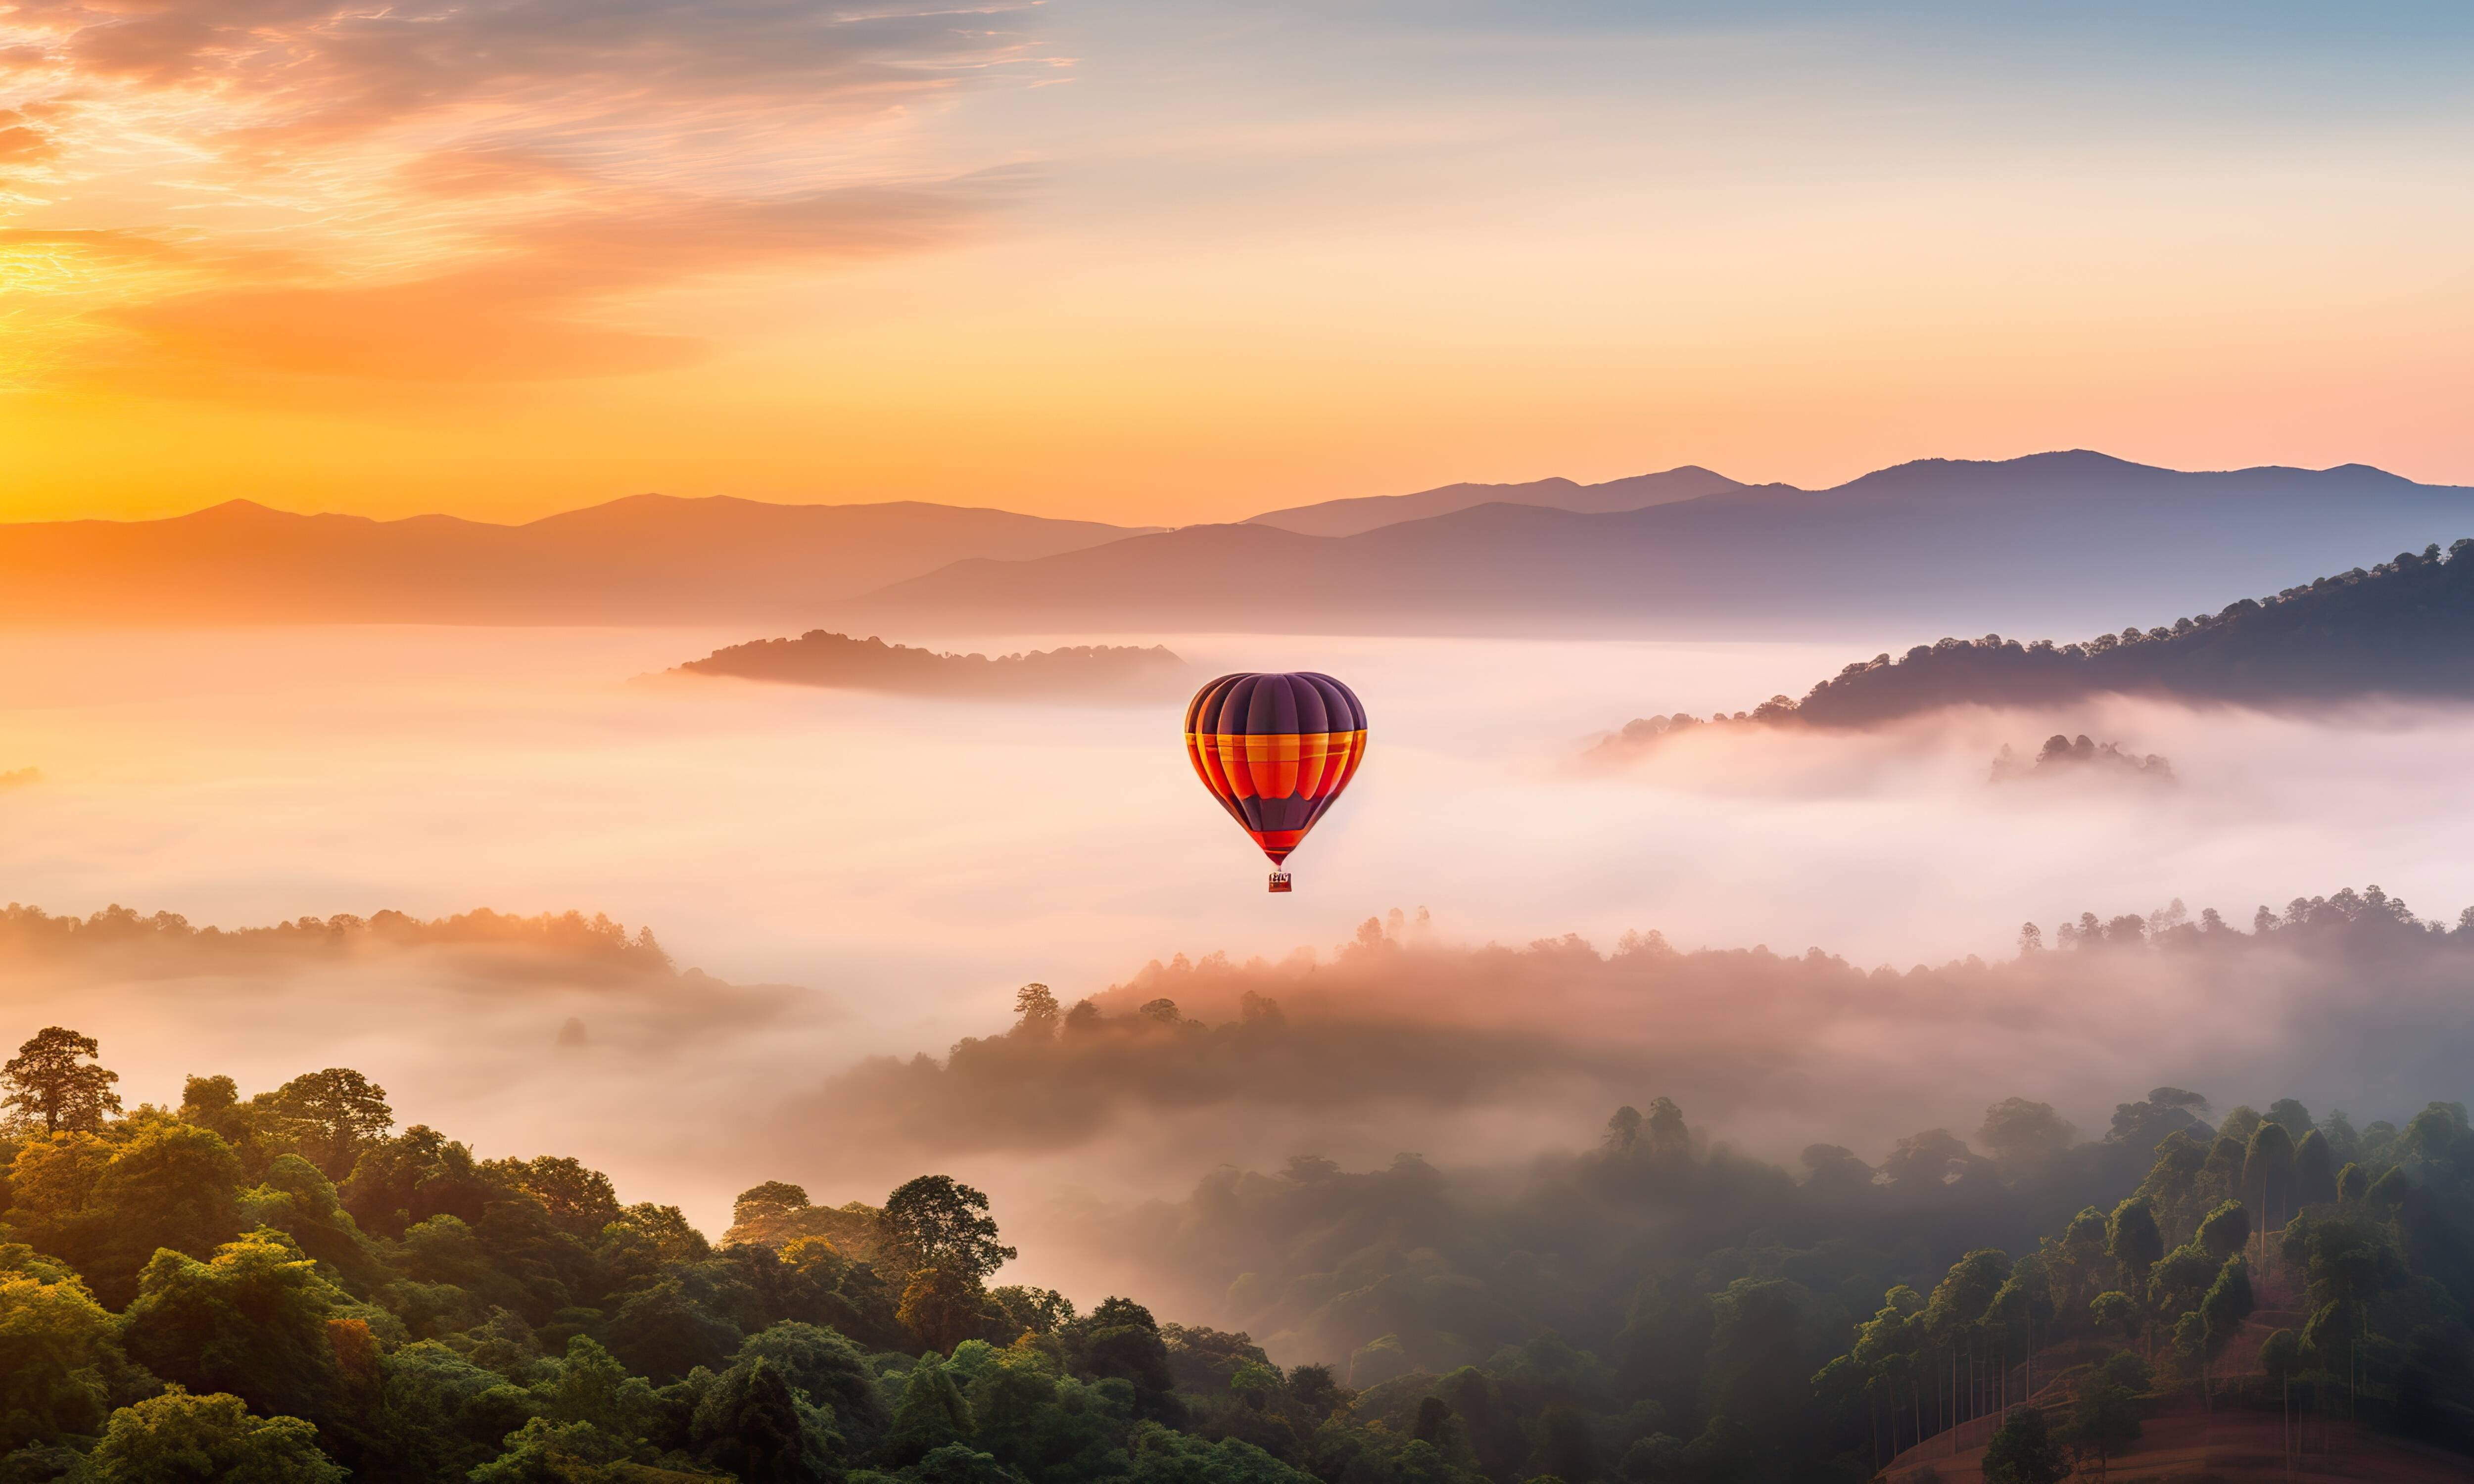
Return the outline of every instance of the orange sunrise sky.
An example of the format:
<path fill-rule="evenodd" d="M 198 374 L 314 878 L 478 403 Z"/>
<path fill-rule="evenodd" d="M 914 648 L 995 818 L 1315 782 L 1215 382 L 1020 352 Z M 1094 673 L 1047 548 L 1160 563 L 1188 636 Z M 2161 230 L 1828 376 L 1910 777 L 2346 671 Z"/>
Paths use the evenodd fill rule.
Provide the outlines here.
<path fill-rule="evenodd" d="M 1692 461 L 1740 479 L 1829 484 L 1891 462 L 2083 446 L 2182 467 L 2367 462 L 2432 483 L 2474 481 L 2474 12 L 2463 6 L 1637 4 L 1452 0 L 1061 0 L 988 4 L 502 0 L 18 0 L 0 4 L 0 520 L 159 516 L 239 496 L 292 509 L 521 519 L 641 491 L 827 502 L 916 498 L 1130 522 L 1184 522 L 1466 479 L 1608 478 Z"/>

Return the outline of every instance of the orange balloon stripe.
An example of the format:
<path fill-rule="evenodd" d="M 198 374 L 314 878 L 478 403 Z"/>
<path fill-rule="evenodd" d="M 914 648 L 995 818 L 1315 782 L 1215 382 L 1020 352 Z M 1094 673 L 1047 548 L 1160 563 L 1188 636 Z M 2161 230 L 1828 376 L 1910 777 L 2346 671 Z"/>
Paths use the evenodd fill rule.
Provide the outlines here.
<path fill-rule="evenodd" d="M 1190 760 L 1208 790 L 1236 815 L 1231 802 L 1236 796 L 1213 738 L 1188 733 L 1186 739 Z"/>
<path fill-rule="evenodd" d="M 1186 733 L 1190 760 L 1206 787 L 1223 800 L 1327 798 L 1344 788 L 1363 757 L 1366 732 L 1346 732 L 1271 734 Z"/>

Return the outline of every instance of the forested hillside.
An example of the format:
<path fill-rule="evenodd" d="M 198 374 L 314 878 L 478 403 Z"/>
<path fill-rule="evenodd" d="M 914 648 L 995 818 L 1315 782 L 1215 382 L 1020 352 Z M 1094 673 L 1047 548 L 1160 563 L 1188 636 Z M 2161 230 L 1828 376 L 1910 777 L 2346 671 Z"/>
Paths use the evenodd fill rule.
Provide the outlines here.
<path fill-rule="evenodd" d="M 2286 1099 L 2215 1117 L 2200 1093 L 2164 1087 L 2117 1109 L 2103 1137 L 2085 1141 L 2048 1105 L 2006 1098 L 1967 1137 L 1928 1129 L 1878 1160 L 1816 1143 L 1790 1172 L 1710 1143 L 1663 1097 L 1614 1110 L 1588 1148 L 1514 1174 L 1452 1173 L 1447 1150 L 1358 1174 L 1302 1154 L 1278 1174 L 1215 1173 L 1182 1206 L 1151 1208 L 1086 1234 L 1120 1254 L 1128 1292 L 1095 1303 L 994 1281 L 1014 1253 L 979 1192 L 940 1175 L 907 1181 L 878 1204 L 820 1202 L 784 1182 L 748 1189 L 716 1246 L 667 1205 L 623 1202 L 605 1177 L 570 1158 L 486 1158 L 428 1126 L 400 1129 L 384 1089 L 347 1067 L 312 1072 L 249 1096 L 224 1076 L 191 1076 L 177 1105 L 131 1106 L 93 1041 L 59 1026 L 36 1031 L 7 1065 L 0 1283 L 0 1479 L 837 1480 L 849 1484 L 1058 1484 L 1104 1479 L 1186 1484 L 1662 1484 L 1862 1479 L 1899 1448 L 2032 1394 L 2053 1413 L 2046 1444 L 2097 1462 L 2134 1445 L 2140 1419 L 2190 1405 L 2317 1408 L 2407 1435 L 2462 1443 L 2474 1424 L 2474 1135 L 2458 1104 L 2363 1124 Z M 1163 1270 L 1227 1275 L 1246 1333 L 1179 1323 L 1144 1291 Z M 1081 1033 L 1044 993 L 1026 993 L 1016 1038 L 1048 1042 Z M 2120 923 L 2069 930 L 2078 954 L 2149 936 Z M 2285 1336 L 2244 1336 L 2277 1295 L 2292 1296 Z M 2331 933 L 2358 924 L 2322 903 Z"/>
<path fill-rule="evenodd" d="M 1747 711 L 1709 718 L 1708 722 L 1826 729 L 1859 728 L 1953 706 L 2046 707 L 2106 693 L 2152 696 L 2187 703 L 2227 703 L 2273 708 L 2317 706 L 2376 695 L 2456 700 L 2474 699 L 2474 538 L 2441 552 L 2436 543 L 2367 570 L 2359 568 L 2145 631 L 2133 626 L 2081 642 L 1952 637 L 1850 665 L 1798 701 L 1781 694 Z M 1634 721 L 1608 746 L 1616 753 L 1706 722 L 1687 714 Z"/>

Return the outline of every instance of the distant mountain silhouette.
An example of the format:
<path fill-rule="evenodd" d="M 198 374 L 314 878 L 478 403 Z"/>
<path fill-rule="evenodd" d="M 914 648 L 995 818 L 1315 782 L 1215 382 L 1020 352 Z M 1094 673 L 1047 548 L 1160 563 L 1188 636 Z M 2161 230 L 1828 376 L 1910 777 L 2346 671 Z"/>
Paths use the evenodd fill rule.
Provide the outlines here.
<path fill-rule="evenodd" d="M 1036 701 L 1144 700 L 1181 695 L 1190 679 L 1184 661 L 1165 647 L 1080 646 L 998 657 L 949 654 L 813 630 L 796 639 L 774 639 L 731 646 L 677 667 L 684 672 L 828 687 L 987 699 Z"/>
<path fill-rule="evenodd" d="M 283 514 L 240 500 L 170 520 L 0 525 L 0 625 L 357 622 L 650 624 L 713 621 L 1027 632 L 1338 632 L 1755 636 L 1900 625 L 2082 630 L 2195 599 L 2210 607 L 2474 529 L 2474 490 L 2419 485 L 2363 466 L 2184 473 L 2073 451 L 1994 463 L 1924 460 L 1820 491 L 1762 485 L 1605 514 L 1497 501 L 1330 538 L 1256 522 L 1143 530 L 921 503 L 808 506 L 642 495 L 512 527 L 434 515 L 397 520 Z M 1576 487 L 1575 500 L 1632 500 L 1610 486 Z"/>
<path fill-rule="evenodd" d="M 1457 484 L 1404 495 L 1341 499 L 1273 511 L 1249 517 L 1249 522 L 1313 536 L 1346 537 L 1407 520 L 1437 516 L 1492 503 L 1534 506 L 1588 514 L 1609 514 L 1666 504 L 1744 488 L 1740 483 L 1696 466 L 1686 467 L 1587 486 L 1560 477 L 1519 484 Z"/>
<path fill-rule="evenodd" d="M 2136 695 L 2193 704 L 2236 704 L 2269 709 L 2314 707 L 2369 697 L 2474 701 L 2474 537 L 2457 540 L 2444 555 L 2436 543 L 2367 569 L 2358 568 L 2146 631 L 2131 628 L 2080 642 L 1953 637 L 1848 665 L 1797 701 L 1781 694 L 1747 710 L 1702 719 L 1686 713 L 1634 720 L 1593 751 L 1601 758 L 1621 758 L 1679 733 L 1711 726 L 1838 730 L 1857 730 L 1955 706 L 2050 709 L 2099 695 Z M 2089 761 L 2092 743 L 2055 736 L 2037 762 Z"/>
<path fill-rule="evenodd" d="M 866 596 L 843 616 L 1079 630 L 1763 634 L 1895 622 L 2074 627 L 2195 598 L 2215 604 L 2307 579 L 2312 573 L 2474 528 L 2474 489 L 2422 486 L 2365 466 L 2181 473 L 2076 450 L 1991 463 L 1929 460 L 1885 469 L 1824 491 L 1756 486 L 1650 508 L 1598 515 L 1499 502 L 1331 539 L 1257 523 L 1188 527 L 1029 561 L 973 560 Z"/>
<path fill-rule="evenodd" d="M 726 497 L 692 499 L 643 494 L 511 527 L 435 515 L 390 521 L 337 515 L 296 515 L 240 500 L 168 520 L 0 525 L 0 623 L 14 625 L 341 622 L 505 623 L 641 623 L 811 618 L 825 603 L 969 558 L 1031 559 L 1137 534 L 1129 528 L 912 502 L 839 506 L 770 504 Z"/>

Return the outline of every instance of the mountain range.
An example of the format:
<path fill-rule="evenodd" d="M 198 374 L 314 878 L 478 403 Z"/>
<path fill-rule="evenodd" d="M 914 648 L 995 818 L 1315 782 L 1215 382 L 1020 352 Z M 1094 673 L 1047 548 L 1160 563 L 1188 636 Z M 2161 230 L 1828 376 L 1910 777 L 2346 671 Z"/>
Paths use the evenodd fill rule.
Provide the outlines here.
<path fill-rule="evenodd" d="M 1138 529 L 912 502 L 831 507 L 640 495 L 512 527 L 437 515 L 400 520 L 283 514 L 240 500 L 170 520 L 0 525 L 0 625 L 373 622 L 645 624 L 759 620 L 899 632 L 1330 632 L 1755 636 L 1917 623 L 2001 629 L 2107 627 L 2136 613 L 2214 606 L 2474 532 L 2474 489 L 2418 484 L 2364 465 L 2186 473 L 2074 450 L 1996 462 L 1928 460 L 1890 467 L 1828 490 L 1741 484 L 1695 466 L 1599 484 L 1458 485 L 1409 494 L 1284 508 L 1235 523 Z"/>
<path fill-rule="evenodd" d="M 383 521 L 355 515 L 289 514 L 239 499 L 172 519 L 133 522 L 92 520 L 0 525 L 0 624 L 21 626 L 303 623 L 642 624 L 804 619 L 828 603 L 965 559 L 1031 560 L 1151 530 L 914 502 L 831 506 L 643 494 L 512 526 L 435 515 Z"/>
<path fill-rule="evenodd" d="M 1748 486 L 1644 509 L 1600 514 L 1495 502 L 1341 537 L 1313 536 L 1258 523 L 1191 526 L 1023 562 L 969 561 L 873 592 L 855 606 L 867 620 L 1051 630 L 1349 632 L 1751 636 L 1911 624 L 2091 629 L 2160 608 L 2212 607 L 2308 580 L 2316 573 L 2474 533 L 2474 489 L 2420 485 L 2365 466 L 2186 473 L 2074 450 L 1997 462 L 1928 460 L 1887 468 L 1827 491 Z"/>
<path fill-rule="evenodd" d="M 1461 483 L 1409 494 L 1341 499 L 1270 512 L 1250 517 L 1247 524 L 1265 525 L 1309 536 L 1345 537 L 1409 520 L 1447 515 L 1489 503 L 1532 506 L 1587 514 L 1613 514 L 1748 488 L 1740 483 L 1695 465 L 1686 467 L 1587 486 L 1560 477 L 1517 484 Z"/>

